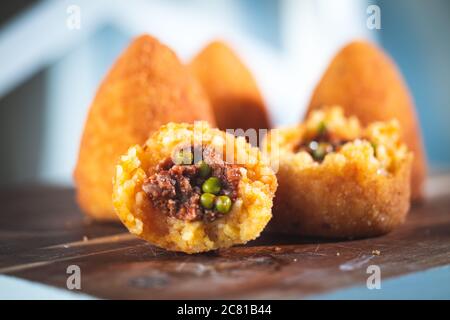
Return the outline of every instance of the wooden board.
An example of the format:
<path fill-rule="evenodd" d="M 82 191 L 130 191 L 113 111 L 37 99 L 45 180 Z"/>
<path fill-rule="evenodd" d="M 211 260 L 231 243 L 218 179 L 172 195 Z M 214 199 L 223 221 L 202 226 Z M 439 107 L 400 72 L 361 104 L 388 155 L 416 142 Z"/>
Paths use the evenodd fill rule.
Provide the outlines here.
<path fill-rule="evenodd" d="M 205 254 L 191 255 L 166 252 L 142 241 L 127 233 L 121 225 L 96 223 L 83 217 L 73 199 L 73 189 L 39 186 L 0 191 L 1 212 L 0 217 L 0 273 L 31 280 L 66 289 L 67 272 L 68 265 L 78 265 L 81 269 L 82 292 L 100 298 L 172 299 L 179 298 L 299 298 L 330 291 L 349 286 L 365 285 L 367 277 L 366 268 L 372 264 L 379 265 L 384 279 L 439 266 L 450 264 L 450 197 L 447 191 L 429 198 L 423 205 L 414 207 L 411 211 L 406 224 L 388 235 L 376 238 L 350 241 L 321 241 L 317 239 L 302 239 L 266 234 L 247 245 Z"/>

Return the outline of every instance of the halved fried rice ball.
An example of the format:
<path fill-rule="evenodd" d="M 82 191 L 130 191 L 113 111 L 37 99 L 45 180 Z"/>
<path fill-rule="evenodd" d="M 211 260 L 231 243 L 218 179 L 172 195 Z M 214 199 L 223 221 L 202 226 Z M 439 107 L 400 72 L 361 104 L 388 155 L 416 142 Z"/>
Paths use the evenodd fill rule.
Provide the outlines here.
<path fill-rule="evenodd" d="M 413 155 L 400 140 L 399 123 L 395 120 L 387 122 L 376 122 L 363 129 L 356 117 L 345 118 L 341 107 L 332 107 L 312 112 L 303 124 L 295 127 L 274 130 L 267 136 L 264 144 L 265 152 L 269 153 L 274 164 L 279 159 L 277 176 L 279 185 L 274 202 L 274 217 L 271 223 L 270 229 L 278 232 L 330 238 L 355 238 L 375 236 L 389 232 L 404 221 L 410 206 L 410 178 Z"/>
<path fill-rule="evenodd" d="M 207 122 L 196 122 L 195 124 L 171 123 L 163 126 L 151 136 L 143 146 L 133 145 L 117 164 L 113 185 L 113 204 L 120 219 L 131 233 L 157 246 L 173 251 L 196 253 L 243 244 L 258 237 L 271 218 L 272 201 L 277 185 L 276 177 L 258 149 L 250 146 L 243 137 L 236 138 L 232 135 L 216 129 L 210 128 Z"/>

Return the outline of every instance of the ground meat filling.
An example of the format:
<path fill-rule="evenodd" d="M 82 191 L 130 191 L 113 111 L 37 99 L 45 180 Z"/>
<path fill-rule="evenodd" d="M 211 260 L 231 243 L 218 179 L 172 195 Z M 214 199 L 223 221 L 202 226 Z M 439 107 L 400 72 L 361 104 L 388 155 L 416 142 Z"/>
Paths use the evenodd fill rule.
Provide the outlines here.
<path fill-rule="evenodd" d="M 340 148 L 349 141 L 342 139 L 332 132 L 328 131 L 325 124 L 321 123 L 318 128 L 317 133 L 314 137 L 301 141 L 298 145 L 294 147 L 294 152 L 306 151 L 312 156 L 314 160 L 318 162 L 322 162 L 327 154 L 339 151 Z"/>
<path fill-rule="evenodd" d="M 225 163 L 217 153 L 208 148 L 200 148 L 200 153 L 194 153 L 194 148 L 183 147 L 175 152 L 183 152 L 183 161 L 176 161 L 176 157 L 168 157 L 158 164 L 155 172 L 144 181 L 142 188 L 154 206 L 166 215 L 187 221 L 199 221 L 212 222 L 222 217 L 230 210 L 230 206 L 237 200 L 239 183 L 242 175 L 237 165 Z M 220 190 L 213 194 L 209 194 L 203 200 L 205 182 L 211 177 L 220 184 Z M 202 161 L 194 160 L 193 154 L 202 154 Z M 209 203 L 205 199 L 214 202 Z"/>

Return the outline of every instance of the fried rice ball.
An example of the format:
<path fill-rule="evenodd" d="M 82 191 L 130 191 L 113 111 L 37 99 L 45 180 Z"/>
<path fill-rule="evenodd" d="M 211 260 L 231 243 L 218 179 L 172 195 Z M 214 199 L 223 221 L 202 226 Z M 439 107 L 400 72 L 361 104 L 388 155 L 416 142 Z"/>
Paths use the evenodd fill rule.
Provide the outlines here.
<path fill-rule="evenodd" d="M 410 206 L 410 177 L 413 155 L 400 140 L 400 132 L 398 123 L 395 119 L 387 122 L 376 122 L 363 129 L 356 117 L 345 118 L 340 107 L 332 107 L 312 112 L 303 124 L 294 127 L 274 130 L 265 138 L 264 149 L 272 157 L 272 165 L 279 159 L 277 176 L 279 185 L 274 202 L 274 217 L 271 222 L 270 229 L 279 232 L 328 238 L 357 238 L 375 236 L 389 232 L 404 221 Z"/>
<path fill-rule="evenodd" d="M 121 157 L 116 167 L 113 192 L 113 202 L 117 215 L 130 232 L 155 245 L 173 251 L 179 251 L 187 253 L 198 253 L 245 243 L 258 237 L 271 218 L 272 200 L 277 187 L 277 180 L 271 168 L 267 165 L 258 149 L 250 146 L 243 137 L 238 137 L 210 127 L 206 122 L 196 122 L 195 124 L 171 123 L 163 126 L 151 136 L 143 146 L 137 145 L 131 147 L 126 154 Z"/>
<path fill-rule="evenodd" d="M 420 126 L 416 116 L 414 102 L 402 77 L 394 62 L 380 49 L 370 43 L 362 41 L 354 41 L 343 47 L 333 59 L 315 89 L 308 108 L 308 114 L 317 109 L 329 105 L 340 105 L 347 116 L 356 115 L 364 126 L 376 121 L 387 121 L 394 118 L 399 121 L 402 133 L 401 137 L 408 147 L 414 153 L 414 158 L 411 182 L 412 200 L 419 200 L 423 198 L 423 191 L 426 174 L 426 158 L 423 147 Z"/>
<path fill-rule="evenodd" d="M 223 42 L 219 41 L 214 41 L 207 46 L 194 58 L 190 64 L 191 69 L 202 85 L 208 97 L 213 108 L 219 130 L 231 129 L 270 129 L 270 123 L 267 109 L 254 78 L 249 70 L 231 48 Z"/>
<path fill-rule="evenodd" d="M 101 84 L 89 110 L 81 141 L 78 159 L 74 173 L 78 204 L 87 215 L 100 220 L 118 220 L 111 201 L 112 189 L 112 180 L 116 161 L 131 145 L 144 143 L 150 133 L 169 121 L 192 122 L 196 120 L 205 120 L 214 124 L 214 117 L 207 98 L 198 83 L 185 66 L 181 64 L 174 52 L 154 38 L 145 34 L 135 39 L 119 58 Z"/>

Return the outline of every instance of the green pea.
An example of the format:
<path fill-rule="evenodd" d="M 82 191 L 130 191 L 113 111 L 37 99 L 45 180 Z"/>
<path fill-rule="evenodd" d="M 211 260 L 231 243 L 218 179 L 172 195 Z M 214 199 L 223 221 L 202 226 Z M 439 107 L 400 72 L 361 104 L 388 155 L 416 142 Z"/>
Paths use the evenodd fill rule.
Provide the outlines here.
<path fill-rule="evenodd" d="M 312 157 L 313 155 L 314 160 L 319 161 L 323 160 L 325 156 L 325 154 L 322 149 L 317 149 L 312 152 Z"/>
<path fill-rule="evenodd" d="M 198 163 L 199 169 L 199 173 L 201 177 L 206 178 L 211 174 L 211 168 L 205 161 L 201 161 Z"/>
<path fill-rule="evenodd" d="M 210 193 L 203 193 L 200 198 L 200 202 L 202 206 L 206 209 L 212 209 L 214 205 L 215 195 Z"/>
<path fill-rule="evenodd" d="M 191 151 L 189 150 L 178 150 L 174 155 L 173 160 L 175 164 L 179 165 L 184 164 L 184 165 L 188 165 L 192 164 L 193 160 L 193 155 Z"/>
<path fill-rule="evenodd" d="M 374 151 L 374 155 L 376 158 L 377 154 L 377 144 L 373 142 L 371 142 L 371 145 Z"/>
<path fill-rule="evenodd" d="M 232 203 L 231 199 L 227 196 L 223 195 L 216 198 L 216 200 L 215 207 L 217 211 L 224 214 L 229 212 L 231 208 L 232 204 Z"/>
<path fill-rule="evenodd" d="M 322 161 L 328 153 L 333 152 L 332 147 L 330 144 L 326 143 L 319 143 L 316 149 L 312 151 L 312 155 L 313 157 L 316 161 Z"/>
<path fill-rule="evenodd" d="M 216 177 L 209 177 L 202 185 L 202 191 L 206 193 L 218 194 L 219 193 L 221 189 L 221 185 L 220 180 Z"/>
<path fill-rule="evenodd" d="M 327 129 L 325 122 L 323 122 L 323 121 L 319 123 L 318 128 L 318 135 L 322 135 L 326 133 Z"/>

